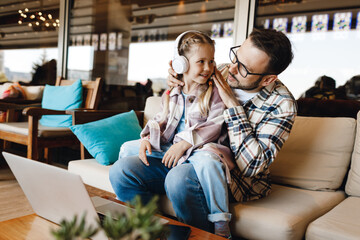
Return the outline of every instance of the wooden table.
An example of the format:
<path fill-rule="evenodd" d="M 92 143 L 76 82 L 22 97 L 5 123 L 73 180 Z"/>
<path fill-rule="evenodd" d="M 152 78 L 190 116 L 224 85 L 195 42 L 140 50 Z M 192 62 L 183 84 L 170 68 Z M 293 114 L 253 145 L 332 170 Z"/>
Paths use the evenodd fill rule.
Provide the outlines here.
<path fill-rule="evenodd" d="M 1 222 L 0 223 L 0 240 L 45 240 L 54 239 L 50 233 L 50 229 L 54 229 L 58 228 L 58 225 L 47 220 L 34 214 L 29 215 L 13 219 Z M 224 240 L 224 238 L 218 236 L 191 226 L 182 223 L 169 218 L 162 217 L 169 220 L 169 224 L 189 226 L 191 229 L 191 234 L 189 239 L 194 240 Z"/>
<path fill-rule="evenodd" d="M 26 239 L 48 240 L 54 239 L 50 233 L 50 229 L 55 229 L 59 226 L 34 214 L 29 215 L 13 219 L 1 222 L 0 223 L 0 240 L 22 240 Z"/>

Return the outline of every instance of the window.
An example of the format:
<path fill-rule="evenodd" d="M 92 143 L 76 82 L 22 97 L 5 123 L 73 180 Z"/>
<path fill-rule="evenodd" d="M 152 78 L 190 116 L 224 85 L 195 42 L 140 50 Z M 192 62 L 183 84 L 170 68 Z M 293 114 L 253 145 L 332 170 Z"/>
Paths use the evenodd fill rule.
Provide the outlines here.
<path fill-rule="evenodd" d="M 133 6 L 132 11 L 132 20 L 131 41 L 129 51 L 129 60 L 128 77 L 129 83 L 136 82 L 146 82 L 149 78 L 153 83 L 153 88 L 157 89 L 166 88 L 166 80 L 168 73 L 169 61 L 173 59 L 174 53 L 174 42 L 177 36 L 185 31 L 192 30 L 202 31 L 209 34 L 216 42 L 215 59 L 217 63 L 229 62 L 228 55 L 229 50 L 233 43 L 233 27 L 235 4 L 235 0 L 214 0 L 212 1 L 201 1 L 179 2 L 160 5 L 140 6 Z"/>
<path fill-rule="evenodd" d="M 325 75 L 335 79 L 337 87 L 345 84 L 352 76 L 360 74 L 360 66 L 357 60 L 360 53 L 360 48 L 357 46 L 360 39 L 360 30 L 357 25 L 359 18 L 360 6 L 357 1 L 347 1 L 349 2 L 321 0 L 323 1 L 308 0 L 295 3 L 282 3 L 274 5 L 260 5 L 264 1 L 259 1 L 255 23 L 255 27 L 260 28 L 273 28 L 285 32 L 293 44 L 294 58 L 292 64 L 278 77 L 283 81 L 293 94 L 298 99 L 305 91 L 314 85 L 316 80 L 321 76 Z"/>
<path fill-rule="evenodd" d="M 55 83 L 56 75 L 56 63 L 58 56 L 57 45 L 58 41 L 59 13 L 59 0 L 41 0 L 39 1 L 29 1 L 25 2 L 13 1 L 1 1 L 0 6 L 0 72 L 6 75 L 2 80 L 30 82 L 34 84 Z"/>
<path fill-rule="evenodd" d="M 70 42 L 67 71 L 68 78 L 75 79 L 79 78 L 86 79 L 94 79 L 99 76 L 104 78 L 107 85 L 127 85 L 127 76 L 128 56 L 130 37 L 131 25 L 130 21 L 131 9 L 131 5 L 122 5 L 120 1 L 111 0 L 99 1 L 91 0 L 87 1 L 75 0 L 71 9 L 70 28 Z"/>

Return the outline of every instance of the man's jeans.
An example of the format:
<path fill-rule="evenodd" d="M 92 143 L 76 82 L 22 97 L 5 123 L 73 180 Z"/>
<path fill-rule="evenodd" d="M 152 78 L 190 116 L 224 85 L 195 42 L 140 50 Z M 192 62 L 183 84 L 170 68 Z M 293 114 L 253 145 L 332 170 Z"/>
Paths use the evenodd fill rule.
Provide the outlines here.
<path fill-rule="evenodd" d="M 131 201 L 136 195 L 140 195 L 142 199 L 146 204 L 156 193 L 160 195 L 166 193 L 172 204 L 176 214 L 179 220 L 194 226 L 208 231 L 212 231 L 213 225 L 211 222 L 230 220 L 231 216 L 228 212 L 228 195 L 222 163 L 209 157 L 205 151 L 201 152 L 199 151 L 182 164 L 171 169 L 164 166 L 159 158 L 148 156 L 149 166 L 144 165 L 140 159 L 136 156 L 121 157 L 110 169 L 110 180 L 114 190 L 119 200 L 124 201 Z M 201 179 L 205 179 L 201 185 L 197 174 L 201 174 Z M 208 206 L 212 207 L 210 211 Z M 153 155 L 159 154 L 154 152 Z"/>

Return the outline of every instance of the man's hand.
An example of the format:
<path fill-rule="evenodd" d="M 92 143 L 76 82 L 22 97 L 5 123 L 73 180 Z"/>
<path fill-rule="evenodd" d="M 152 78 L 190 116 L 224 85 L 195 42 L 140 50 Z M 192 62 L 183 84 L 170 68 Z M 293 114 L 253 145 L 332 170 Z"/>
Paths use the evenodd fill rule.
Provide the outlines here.
<path fill-rule="evenodd" d="M 229 108 L 235 107 L 240 105 L 233 92 L 231 88 L 222 75 L 220 71 L 216 68 L 214 74 L 212 78 L 217 88 L 218 88 L 219 94 L 226 107 Z"/>
<path fill-rule="evenodd" d="M 176 166 L 177 163 L 182 156 L 183 156 L 184 152 L 192 146 L 191 144 L 184 140 L 181 141 L 171 146 L 165 154 L 162 160 L 162 162 L 166 167 L 170 168 Z"/>
<path fill-rule="evenodd" d="M 169 87 L 171 87 L 184 86 L 184 82 L 180 80 L 177 79 L 178 75 L 173 69 L 172 66 L 172 61 L 169 62 L 170 68 L 168 70 L 169 76 L 168 74 L 167 83 Z"/>
<path fill-rule="evenodd" d="M 149 141 L 147 140 L 142 140 L 140 146 L 139 153 L 139 157 L 142 162 L 147 166 L 149 166 L 148 160 L 147 159 L 146 152 L 147 150 L 149 154 L 152 154 L 151 147 L 151 145 Z"/>

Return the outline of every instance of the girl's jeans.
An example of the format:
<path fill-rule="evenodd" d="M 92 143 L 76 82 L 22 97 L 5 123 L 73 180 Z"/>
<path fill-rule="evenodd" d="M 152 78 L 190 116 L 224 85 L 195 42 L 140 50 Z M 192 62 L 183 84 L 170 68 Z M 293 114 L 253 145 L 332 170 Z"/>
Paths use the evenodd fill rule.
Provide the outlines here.
<path fill-rule="evenodd" d="M 170 146 L 164 146 L 163 152 L 157 152 L 153 151 L 152 155 L 147 155 L 149 167 L 142 163 L 138 156 L 140 141 L 137 140 L 124 143 L 120 151 L 119 159 L 110 169 L 110 181 L 118 199 L 125 202 L 130 201 L 137 195 L 141 196 L 142 200 L 146 203 L 156 194 L 162 195 L 166 193 L 171 202 L 177 216 L 179 220 L 191 225 L 211 232 L 214 225 L 209 222 L 226 221 L 230 221 L 231 215 L 228 210 L 228 190 L 223 165 L 214 153 L 203 151 L 196 151 L 182 164 L 170 169 L 164 166 L 161 162 L 163 155 Z"/>

